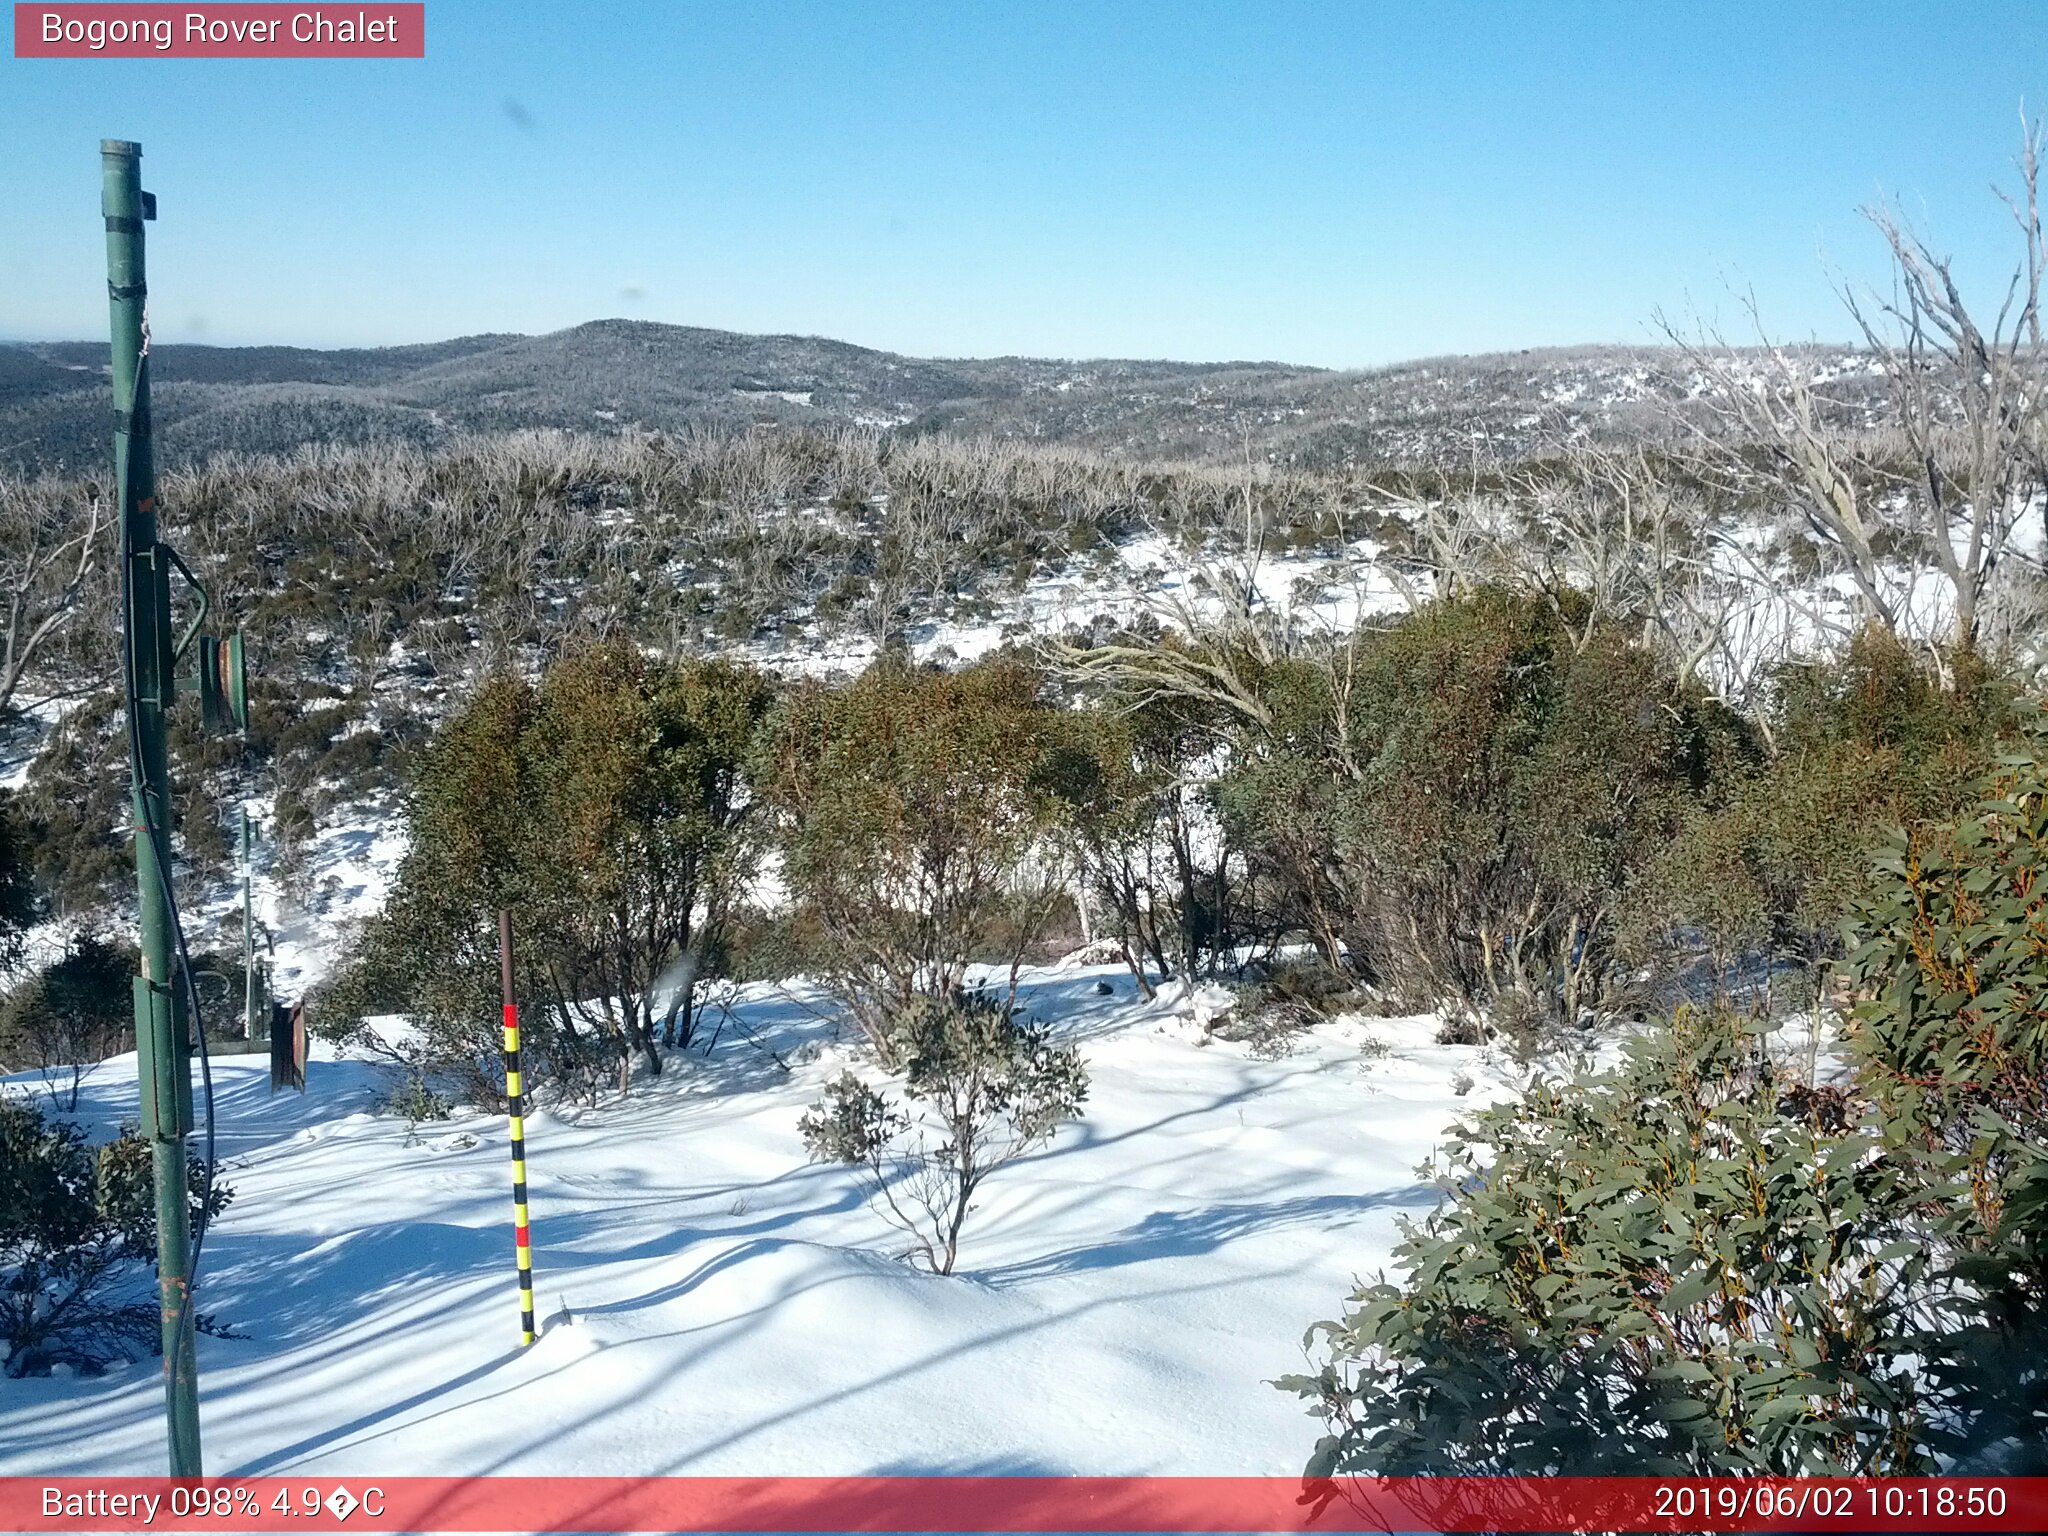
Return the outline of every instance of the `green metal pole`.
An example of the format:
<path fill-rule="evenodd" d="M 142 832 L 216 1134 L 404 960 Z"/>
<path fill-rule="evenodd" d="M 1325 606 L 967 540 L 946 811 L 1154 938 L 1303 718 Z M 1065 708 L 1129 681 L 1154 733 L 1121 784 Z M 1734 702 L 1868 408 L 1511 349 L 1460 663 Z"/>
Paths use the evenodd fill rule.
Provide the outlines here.
<path fill-rule="evenodd" d="M 171 920 L 165 893 L 169 868 L 171 803 L 166 747 L 166 714 L 174 695 L 168 552 L 158 543 L 149 414 L 143 219 L 154 217 L 154 201 L 139 188 L 140 145 L 107 139 L 101 145 L 112 346 L 115 476 L 121 499 L 121 541 L 125 591 L 124 634 L 130 687 L 132 792 L 140 913 L 141 970 L 134 987 L 142 1134 L 152 1142 L 170 1472 L 175 1477 L 201 1476 L 194 1330 L 190 1304 L 191 1255 L 185 1138 L 193 1126 L 191 1047 L 185 1001 L 174 987 Z"/>
<path fill-rule="evenodd" d="M 242 871 L 243 940 L 245 980 L 245 1039 L 253 1041 L 258 1037 L 258 1004 L 256 978 L 253 962 L 252 911 L 251 891 L 252 875 L 250 819 L 245 801 L 240 807 L 240 855 Z"/>

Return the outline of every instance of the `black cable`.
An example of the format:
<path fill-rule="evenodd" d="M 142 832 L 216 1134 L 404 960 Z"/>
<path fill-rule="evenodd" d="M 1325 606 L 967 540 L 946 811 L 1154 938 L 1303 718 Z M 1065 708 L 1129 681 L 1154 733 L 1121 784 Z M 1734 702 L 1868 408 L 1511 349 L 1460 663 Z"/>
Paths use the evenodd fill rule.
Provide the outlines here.
<path fill-rule="evenodd" d="M 138 787 L 134 797 L 140 823 L 138 835 L 147 836 L 190 1008 L 191 1030 L 197 1040 L 206 1112 L 204 1182 L 201 1211 L 195 1224 L 185 1283 L 184 1311 L 188 1326 L 179 1330 L 167 1368 L 174 1380 L 188 1333 L 197 1334 L 196 1299 L 199 1265 L 212 1208 L 215 1184 L 215 1097 L 199 996 L 169 870 L 169 836 L 153 819 L 137 714 L 138 693 L 131 636 L 133 625 L 133 587 L 125 521 L 129 507 L 135 503 L 133 438 L 126 462 L 127 481 L 123 484 L 121 581 L 123 601 L 123 673 L 132 780 Z M 147 331 L 137 362 L 135 393 L 140 398 L 147 388 Z M 180 1208 L 185 1206 L 185 1169 L 179 1168 Z M 169 680 L 159 678 L 160 691 Z"/>

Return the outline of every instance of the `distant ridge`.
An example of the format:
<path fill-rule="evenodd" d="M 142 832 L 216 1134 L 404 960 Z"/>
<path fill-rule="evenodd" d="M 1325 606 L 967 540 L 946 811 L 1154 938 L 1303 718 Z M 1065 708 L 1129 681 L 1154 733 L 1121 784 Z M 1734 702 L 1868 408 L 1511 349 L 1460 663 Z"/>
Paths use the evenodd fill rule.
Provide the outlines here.
<path fill-rule="evenodd" d="M 702 425 L 854 426 L 914 433 L 956 431 L 1068 444 L 1122 457 L 1233 460 L 1245 453 L 1305 467 L 1517 457 L 1572 438 L 1634 432 L 1685 392 L 1671 353 L 1648 347 L 1581 347 L 1421 361 L 1353 373 L 1267 362 L 915 358 L 818 337 L 754 334 L 607 318 L 545 335 L 486 334 L 411 346 L 338 350 L 162 344 L 151 353 L 160 460 L 186 463 L 223 450 L 273 453 L 305 443 L 395 438 L 427 445 L 457 431 L 546 426 L 598 431 Z M 0 343 L 0 467 L 94 467 L 106 458 L 104 342 Z"/>

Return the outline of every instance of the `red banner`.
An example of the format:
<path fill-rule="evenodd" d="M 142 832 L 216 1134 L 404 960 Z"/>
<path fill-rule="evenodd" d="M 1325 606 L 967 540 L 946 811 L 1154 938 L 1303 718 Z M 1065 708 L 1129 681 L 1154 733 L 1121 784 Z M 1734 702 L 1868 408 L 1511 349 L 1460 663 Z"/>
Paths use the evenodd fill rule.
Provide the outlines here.
<path fill-rule="evenodd" d="M 0 1479 L 0 1529 L 18 1532 L 208 1531 L 213 1532 L 1086 1532 L 1727 1532 L 2036 1532 L 2048 1530 L 2048 1478 L 1926 1479 L 1638 1478 L 1431 1478 L 1353 1479 L 1139 1477 L 437 1478 Z"/>
<path fill-rule="evenodd" d="M 424 4 L 373 3 L 297 5 L 262 3 L 200 4 L 196 5 L 100 3 L 14 4 L 16 58 L 424 58 Z"/>

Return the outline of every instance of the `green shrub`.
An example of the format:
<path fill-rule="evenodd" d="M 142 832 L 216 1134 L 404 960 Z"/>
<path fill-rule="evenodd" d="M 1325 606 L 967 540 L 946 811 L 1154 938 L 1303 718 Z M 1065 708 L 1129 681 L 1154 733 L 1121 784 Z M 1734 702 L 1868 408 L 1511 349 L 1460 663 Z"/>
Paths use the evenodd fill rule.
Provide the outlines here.
<path fill-rule="evenodd" d="M 736 982 L 785 981 L 813 970 L 822 939 L 803 911 L 791 907 L 767 911 L 744 905 L 729 916 L 725 944 L 724 974 Z"/>
<path fill-rule="evenodd" d="M 1484 589 L 1427 605 L 1330 660 L 1292 659 L 1270 669 L 1262 685 L 1270 723 L 1251 732 L 1218 789 L 1226 817 L 1268 881 L 1283 887 L 1328 960 L 1347 962 L 1410 1003 L 1489 1011 L 1504 1003 L 1564 1021 L 1622 1000 L 1634 967 L 1619 943 L 1637 876 L 1744 749 L 1743 732 L 1724 711 L 1678 685 L 1655 655 L 1621 630 L 1590 622 L 1579 600 Z"/>
<path fill-rule="evenodd" d="M 2036 1472 L 2048 1462 L 2048 973 L 2048 727 L 2029 709 L 2021 738 L 1960 812 L 1900 832 L 1855 897 L 1847 978 L 1864 996 L 1848 1032 L 1854 1073 L 1847 1084 L 1811 1084 L 1773 1067 L 1758 1023 L 1692 1010 L 1634 1040 L 1623 1068 L 1533 1090 L 1458 1127 L 1444 1160 L 1448 1203 L 1408 1232 L 1396 1255 L 1406 1279 L 1363 1286 L 1344 1321 L 1317 1325 L 1327 1357 L 1318 1374 L 1283 1383 L 1314 1401 L 1330 1427 L 1310 1470 L 1388 1473 L 1728 1472 L 1922 1474 L 1964 1464 Z"/>
<path fill-rule="evenodd" d="M 536 1072 L 573 1065 L 583 1085 L 604 1041 L 614 1064 L 636 1051 L 658 1072 L 661 1046 L 689 1043 L 696 986 L 723 952 L 719 932 L 749 854 L 750 801 L 741 774 L 771 695 L 764 677 L 728 663 L 651 663 L 628 645 L 586 648 L 554 664 L 536 688 L 510 676 L 494 679 L 439 733 L 423 760 L 407 809 L 409 847 L 389 898 L 321 999 L 320 1013 L 345 1031 L 378 1011 L 408 1012 L 419 1027 L 416 1047 L 396 1052 L 410 1071 L 448 1074 L 464 1099 L 489 1105 L 497 1100 L 497 913 L 511 908 Z"/>
<path fill-rule="evenodd" d="M 788 697 L 769 740 L 758 776 L 762 794 L 774 811 L 789 884 L 824 977 L 885 1060 L 893 1048 L 892 1022 L 918 997 L 945 999 L 960 991 L 970 960 L 989 955 L 998 934 L 1008 941 L 1008 960 L 1019 962 L 1059 910 L 1065 882 L 1049 857 L 1060 808 L 1046 781 L 1050 755 L 1066 731 L 1062 712 L 1040 700 L 1037 676 L 1016 661 L 1003 657 L 949 674 L 881 662 L 846 687 L 806 684 Z"/>
<path fill-rule="evenodd" d="M 0 1338 L 7 1375 L 43 1374 L 58 1364 L 92 1371 L 156 1347 L 160 1338 L 160 1304 L 146 1281 L 156 1253 L 151 1145 L 126 1127 L 116 1140 L 95 1150 L 69 1123 L 46 1123 L 33 1105 L 0 1096 Z M 187 1171 L 193 1222 L 216 1216 L 232 1199 L 232 1188 L 217 1181 L 208 1189 L 205 1166 L 194 1158 Z"/>
<path fill-rule="evenodd" d="M 1955 1271 L 1979 1302 L 1954 1330 L 1946 1374 L 1970 1392 L 1974 1421 L 1966 1427 L 1980 1447 L 2004 1436 L 2032 1448 L 2037 1470 L 2048 1468 L 2048 1256 L 2048 901 L 2048 720 L 2029 708 L 2020 740 L 1972 790 L 1974 802 L 1962 814 L 1899 833 L 1880 856 L 1871 888 L 1857 903 L 1846 976 L 1865 998 L 1853 1015 L 1850 1038 L 1884 1130 L 1888 1156 L 1911 1164 L 1930 1189 L 1943 1191 L 1953 1216 L 1944 1234 Z"/>
<path fill-rule="evenodd" d="M 107 693 L 85 699 L 58 721 L 42 744 L 23 791 L 13 801 L 29 831 L 26 850 L 35 888 L 60 917 L 92 912 L 119 896 L 133 896 L 135 872 L 126 829 L 130 816 L 126 737 L 120 728 L 116 698 Z"/>
<path fill-rule="evenodd" d="M 849 1072 L 829 1083 L 825 1097 L 802 1117 L 799 1128 L 812 1159 L 862 1168 L 879 1211 L 912 1239 L 912 1250 L 934 1274 L 952 1273 L 965 1220 L 984 1180 L 1001 1166 L 1049 1141 L 1059 1126 L 1079 1116 L 1087 1087 L 1086 1071 L 1074 1046 L 1053 1046 L 1044 1027 L 1019 1022 L 1006 1004 L 971 994 L 952 999 L 913 998 L 890 1022 L 889 1058 L 901 1062 L 908 1113 Z"/>
<path fill-rule="evenodd" d="M 1787 664 L 1775 674 L 1772 740 L 1779 754 L 1847 742 L 1871 750 L 1893 749 L 1909 764 L 1940 762 L 1958 745 L 1981 745 L 2013 729 L 2017 689 L 1978 652 L 1951 659 L 1946 677 L 1931 658 L 1882 628 L 1871 626 L 1858 632 L 1838 656 L 1819 656 Z"/>
<path fill-rule="evenodd" d="M 133 979 L 139 969 L 137 950 L 130 944 L 83 932 L 71 940 L 64 955 L 18 987 L 0 1007 L 0 1064 L 13 1069 L 38 1068 L 62 1108 L 75 1109 L 85 1069 L 125 1048 L 133 1023 Z"/>
<path fill-rule="evenodd" d="M 1209 1027 L 1216 1038 L 1246 1043 L 1255 1057 L 1273 1060 L 1291 1053 L 1300 1036 L 1316 1026 L 1347 1012 L 1360 1011 L 1371 1003 L 1351 974 L 1331 967 L 1318 956 L 1284 959 L 1270 967 L 1265 975 L 1239 988 L 1235 1006 Z"/>
<path fill-rule="evenodd" d="M 1317 1325 L 1329 1358 L 1317 1376 L 1282 1383 L 1315 1402 L 1330 1426 L 1310 1471 L 1415 1474 L 1909 1473 L 1933 1471 L 1929 1428 L 1950 1406 L 1923 1384 L 1918 1363 L 1937 1351 L 1938 1320 L 1926 1303 L 1934 1256 L 1916 1237 L 1934 1218 L 1917 1209 L 1923 1194 L 1867 1133 L 1827 1130 L 1770 1064 L 1755 1031 L 1726 1015 L 1687 1013 L 1634 1041 L 1625 1067 L 1560 1085 L 1537 1085 L 1520 1104 L 1487 1110 L 1456 1128 L 1441 1170 L 1453 1195 L 1443 1208 L 1409 1230 L 1395 1254 L 1407 1283 L 1364 1285 L 1343 1322 Z"/>
<path fill-rule="evenodd" d="M 1632 909 L 1630 944 L 1640 954 L 1693 942 L 1705 949 L 1720 979 L 1745 959 L 1797 967 L 1806 998 L 1822 995 L 1826 970 L 1841 956 L 1840 925 L 1867 876 L 1870 853 L 1893 827 L 1954 811 L 1966 802 L 1972 777 L 2012 720 L 2011 689 L 1973 665 L 1959 682 L 1943 686 L 1930 663 L 1881 630 L 1861 633 L 1839 658 L 1805 661 L 1782 669 L 1768 732 L 1777 750 L 1733 778 L 1724 797 L 1698 808 L 1647 871 Z"/>
<path fill-rule="evenodd" d="M 399 1084 L 382 1102 L 384 1112 L 405 1118 L 412 1125 L 449 1119 L 454 1107 L 453 1101 L 430 1084 L 423 1074 L 408 1071 L 402 1076 Z"/>

